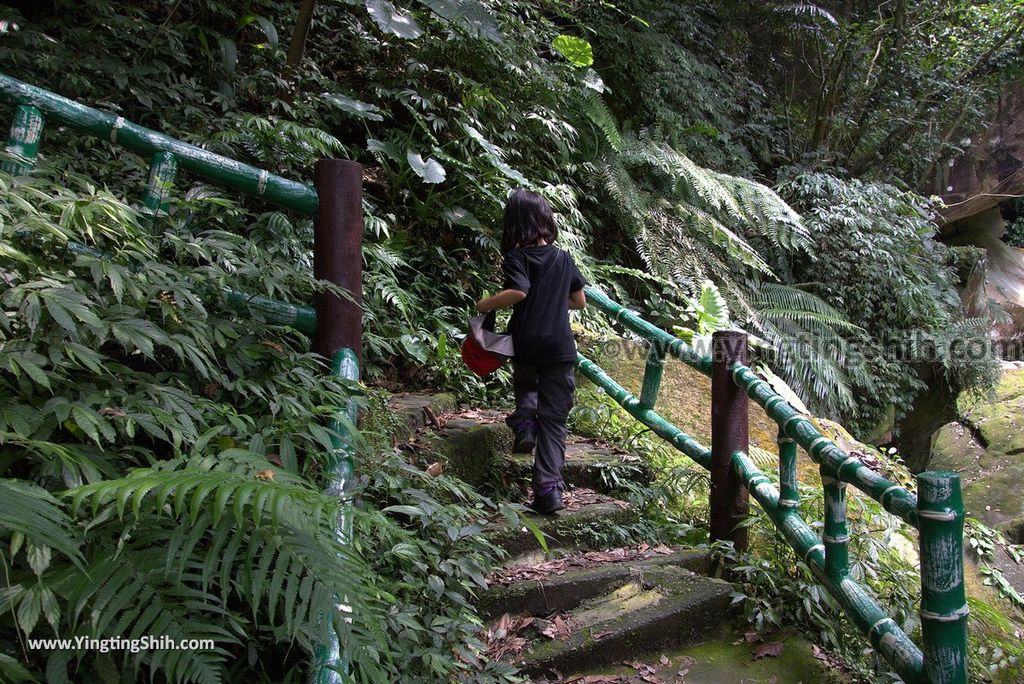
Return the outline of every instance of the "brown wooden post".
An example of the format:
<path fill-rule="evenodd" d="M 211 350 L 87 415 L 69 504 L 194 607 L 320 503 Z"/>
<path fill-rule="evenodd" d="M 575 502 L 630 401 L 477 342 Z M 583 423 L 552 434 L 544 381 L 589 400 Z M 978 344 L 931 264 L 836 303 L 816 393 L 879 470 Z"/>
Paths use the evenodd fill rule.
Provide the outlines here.
<path fill-rule="evenodd" d="M 351 294 L 349 298 L 326 292 L 318 293 L 315 300 L 317 315 L 317 327 L 313 342 L 313 350 L 330 360 L 338 350 L 349 348 L 355 352 L 361 364 L 362 332 L 362 259 L 361 246 L 363 231 L 362 188 L 362 167 L 358 162 L 331 159 L 317 161 L 314 172 L 314 184 L 319 198 L 314 230 L 314 276 L 339 286 Z"/>
<path fill-rule="evenodd" d="M 736 549 L 745 550 L 748 544 L 747 528 L 739 526 L 749 511 L 748 492 L 732 468 L 732 454 L 737 451 L 748 452 L 748 396 L 736 384 L 731 375 L 730 366 L 735 363 L 746 364 L 747 335 L 740 331 L 720 331 L 712 334 L 712 449 L 710 511 L 710 535 L 712 541 L 723 540 L 732 541 Z"/>

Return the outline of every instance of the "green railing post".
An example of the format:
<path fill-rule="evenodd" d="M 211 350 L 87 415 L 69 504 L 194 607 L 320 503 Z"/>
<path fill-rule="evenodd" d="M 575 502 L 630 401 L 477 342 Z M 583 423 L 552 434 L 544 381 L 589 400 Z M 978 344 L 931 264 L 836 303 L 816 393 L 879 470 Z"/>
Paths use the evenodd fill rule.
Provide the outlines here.
<path fill-rule="evenodd" d="M 169 185 L 174 182 L 177 170 L 177 160 L 173 154 L 165 151 L 159 151 L 153 155 L 150 163 L 148 180 L 143 197 L 143 205 L 148 213 L 155 215 L 161 212 L 167 213 L 170 194 Z"/>
<path fill-rule="evenodd" d="M 780 428 L 777 440 L 779 453 L 780 496 L 779 505 L 784 508 L 795 509 L 799 506 L 799 496 L 797 472 L 797 446 L 794 440 L 783 433 Z"/>
<path fill-rule="evenodd" d="M 963 537 L 964 515 L 959 475 L 953 472 L 931 471 L 917 474 L 920 559 L 922 592 L 920 617 L 922 622 L 925 679 L 932 684 L 965 684 L 967 680 L 967 623 L 969 610 L 966 604 L 963 562 Z"/>
<path fill-rule="evenodd" d="M 363 231 L 362 188 L 362 167 L 358 163 L 344 160 L 321 160 L 315 165 L 314 180 L 318 201 L 314 230 L 314 277 L 332 283 L 345 291 L 346 296 L 332 292 L 319 292 L 316 296 L 316 328 L 313 341 L 314 351 L 332 360 L 332 373 L 358 382 L 362 342 L 362 256 L 361 247 Z M 354 401 L 349 401 L 345 409 L 346 421 L 336 418 L 329 425 L 336 436 L 326 471 L 328 481 L 326 491 L 346 504 L 337 523 L 336 533 L 343 544 L 351 539 L 351 521 L 347 514 L 347 504 L 351 503 L 350 487 L 353 481 L 354 465 L 349 429 L 356 424 L 358 418 Z M 309 680 L 310 684 L 340 684 L 347 680 L 349 660 L 337 633 L 337 620 L 351 620 L 347 597 L 338 597 L 339 601 L 332 611 L 325 641 L 316 646 Z"/>
<path fill-rule="evenodd" d="M 23 104 L 17 106 L 13 118 L 7 145 L 5 151 L 16 159 L 0 163 L 0 169 L 13 175 L 19 175 L 28 171 L 35 165 L 44 124 L 42 112 L 34 106 Z"/>
<path fill-rule="evenodd" d="M 823 542 L 825 549 L 825 571 L 830 580 L 839 584 L 848 573 L 848 547 L 849 537 L 846 518 L 846 483 L 837 480 L 822 466 L 820 470 L 824 493 L 824 515 Z"/>
<path fill-rule="evenodd" d="M 740 331 L 719 331 L 712 335 L 712 413 L 711 417 L 712 447 L 710 506 L 710 535 L 712 541 L 723 540 L 732 541 L 737 550 L 746 550 L 748 543 L 747 527 L 741 525 L 749 510 L 749 493 L 732 467 L 733 453 L 748 451 L 748 396 L 734 381 L 732 373 L 736 364 L 746 364 L 747 335 Z"/>
<path fill-rule="evenodd" d="M 640 408 L 645 409 L 653 409 L 655 406 L 663 373 L 665 352 L 665 345 L 653 340 L 647 357 L 640 395 Z"/>

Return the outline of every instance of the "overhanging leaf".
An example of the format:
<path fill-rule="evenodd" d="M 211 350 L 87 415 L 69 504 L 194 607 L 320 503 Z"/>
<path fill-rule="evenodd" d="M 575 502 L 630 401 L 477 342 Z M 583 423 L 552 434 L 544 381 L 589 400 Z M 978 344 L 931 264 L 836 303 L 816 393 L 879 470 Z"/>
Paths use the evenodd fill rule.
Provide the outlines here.
<path fill-rule="evenodd" d="M 588 67 L 592 66 L 594 62 L 592 46 L 587 40 L 574 36 L 562 34 L 554 39 L 551 47 L 577 67 Z"/>
<path fill-rule="evenodd" d="M 492 13 L 478 0 L 420 0 L 420 2 L 432 10 L 436 15 L 449 22 L 461 24 L 472 34 L 496 42 L 500 42 L 502 37 Z"/>
<path fill-rule="evenodd" d="M 279 41 L 276 29 L 269 19 L 264 16 L 248 14 L 240 18 L 237 24 L 239 30 L 252 23 L 256 23 L 265 35 L 270 46 L 276 47 Z"/>
<path fill-rule="evenodd" d="M 327 102 L 335 106 L 343 111 L 356 117 L 373 121 L 383 121 L 380 108 L 375 105 L 350 98 L 344 95 L 335 93 L 324 93 L 322 96 Z"/>
<path fill-rule="evenodd" d="M 386 0 L 366 0 L 365 6 L 371 17 L 382 31 L 392 34 L 405 39 L 414 39 L 420 37 L 423 31 L 411 13 L 400 9 Z"/>
<path fill-rule="evenodd" d="M 446 177 L 446 172 L 443 166 L 433 158 L 429 158 L 424 160 L 420 154 L 409 151 L 407 153 L 407 160 L 414 171 L 425 183 L 434 184 L 440 183 L 444 181 Z"/>

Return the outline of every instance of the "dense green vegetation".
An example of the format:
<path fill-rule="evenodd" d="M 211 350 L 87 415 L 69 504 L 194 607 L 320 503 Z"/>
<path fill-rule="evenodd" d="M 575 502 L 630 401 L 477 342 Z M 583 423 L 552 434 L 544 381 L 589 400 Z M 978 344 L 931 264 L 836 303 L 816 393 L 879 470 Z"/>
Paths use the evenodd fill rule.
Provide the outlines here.
<path fill-rule="evenodd" d="M 479 400 L 503 390 L 469 376 L 452 350 L 472 301 L 494 285 L 500 210 L 509 186 L 528 185 L 546 194 L 559 214 L 562 238 L 589 277 L 630 306 L 656 311 L 663 323 L 705 327 L 692 298 L 718 289 L 735 321 L 774 345 L 803 333 L 838 341 L 807 354 L 781 352 L 767 359 L 812 408 L 865 430 L 893 405 L 902 414 L 925 388 L 917 374 L 873 351 L 912 329 L 941 338 L 984 324 L 963 320 L 926 194 L 933 170 L 954 155 L 1002 84 L 1020 75 L 1020 3 L 903 3 L 582 2 L 507 0 L 318 2 L 301 61 L 287 65 L 286 47 L 299 7 L 272 1 L 61 0 L 36 4 L 28 15 L 0 7 L 0 62 L 5 73 L 291 178 L 309 180 L 313 161 L 331 155 L 359 160 L 366 166 L 365 375 L 376 387 L 442 386 Z M 29 178 L 0 174 L 0 387 L 0 677 L 32 681 L 18 660 L 52 681 L 103 681 L 119 669 L 180 681 L 297 681 L 321 626 L 316 608 L 332 595 L 352 597 L 354 621 L 346 624 L 357 675 L 370 680 L 512 677 L 481 663 L 467 596 L 493 563 L 494 551 L 472 534 L 482 517 L 499 510 L 454 479 L 426 477 L 391 454 L 378 394 L 329 379 L 302 335 L 229 310 L 220 293 L 225 285 L 301 303 L 311 300 L 311 223 L 182 177 L 169 215 L 153 219 L 132 208 L 146 173 L 145 160 L 52 126 L 46 130 L 39 169 Z M 340 549 L 331 532 L 338 504 L 319 493 L 319 475 L 331 435 L 318 422 L 353 393 L 369 406 L 355 547 Z M 26 637 L 104 632 L 217 637 L 220 651 L 166 656 L 27 653 Z M 985 386 L 987 374 L 940 358 L 938 376 L 956 390 Z M 112 262 L 68 247 L 80 242 L 114 256 Z M 867 364 L 851 364 L 850 343 L 867 352 Z M 683 534 L 668 515 L 662 534 Z"/>

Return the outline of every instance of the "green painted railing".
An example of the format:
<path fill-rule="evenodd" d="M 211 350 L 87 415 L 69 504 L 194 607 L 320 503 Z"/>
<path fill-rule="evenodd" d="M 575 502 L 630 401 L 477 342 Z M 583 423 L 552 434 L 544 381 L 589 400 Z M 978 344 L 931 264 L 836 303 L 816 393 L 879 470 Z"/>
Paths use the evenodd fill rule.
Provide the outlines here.
<path fill-rule="evenodd" d="M 713 539 L 717 528 L 726 532 L 716 536 L 746 545 L 745 529 L 738 526 L 745 514 L 748 491 L 817 580 L 841 605 L 846 615 L 899 675 L 908 683 L 959 684 L 967 682 L 967 610 L 963 573 L 963 508 L 958 474 L 946 472 L 927 472 L 917 475 L 918 496 L 883 477 L 820 433 L 810 420 L 795 409 L 744 364 L 746 335 L 716 332 L 712 358 L 699 354 L 682 341 L 654 326 L 593 287 L 587 287 L 588 302 L 651 344 L 640 397 L 633 396 L 584 355 L 577 357 L 577 369 L 631 415 L 684 454 L 712 472 L 711 510 Z M 879 502 L 885 510 L 918 529 L 921 572 L 921 618 L 923 647 L 919 647 L 849 573 L 845 494 L 848 483 Z M 726 445 L 715 452 L 700 444 L 654 410 L 666 355 L 676 357 L 712 379 L 712 443 Z M 747 397 L 754 399 L 779 426 L 779 491 L 747 455 Z M 821 537 L 798 515 L 797 445 L 820 467 L 825 499 L 825 518 Z"/>
<path fill-rule="evenodd" d="M 154 214 L 168 211 L 170 192 L 180 168 L 217 185 L 261 198 L 280 207 L 315 217 L 314 275 L 348 290 L 348 298 L 326 293 L 319 295 L 316 309 L 226 288 L 223 295 L 230 306 L 255 309 L 272 323 L 292 326 L 314 339 L 314 349 L 331 360 L 331 374 L 358 382 L 361 341 L 361 269 L 360 246 L 362 234 L 361 167 L 353 162 L 327 159 L 316 164 L 315 188 L 211 152 L 23 82 L 0 73 L 0 98 L 16 106 L 5 152 L 11 157 L 0 165 L 0 169 L 15 176 L 30 172 L 36 163 L 45 124 L 48 119 L 150 158 L 149 175 L 142 199 L 142 210 Z M 354 464 L 350 427 L 357 421 L 356 404 L 351 399 L 329 425 L 334 435 L 325 470 L 327 479 L 325 492 L 349 504 Z M 324 608 L 327 638 L 315 648 L 309 681 L 313 684 L 338 684 L 346 679 L 349 663 L 335 625 L 350 619 L 346 597 L 339 597 L 337 605 Z M 343 506 L 335 529 L 343 544 L 351 539 L 352 528 L 347 506 Z M 114 258 L 91 246 L 71 241 L 68 250 L 101 259 Z M 322 207 L 317 198 L 322 195 L 326 198 Z"/>

